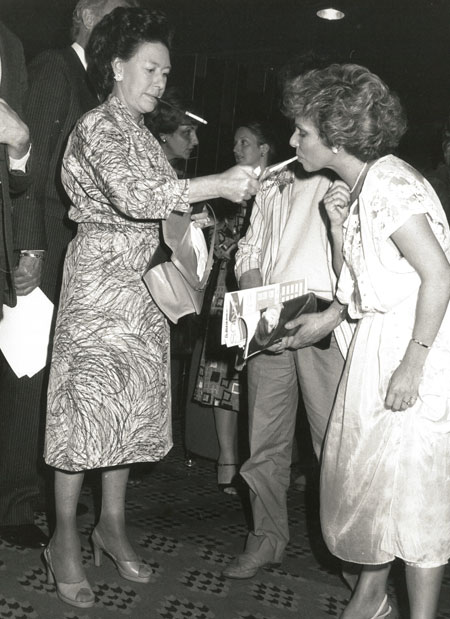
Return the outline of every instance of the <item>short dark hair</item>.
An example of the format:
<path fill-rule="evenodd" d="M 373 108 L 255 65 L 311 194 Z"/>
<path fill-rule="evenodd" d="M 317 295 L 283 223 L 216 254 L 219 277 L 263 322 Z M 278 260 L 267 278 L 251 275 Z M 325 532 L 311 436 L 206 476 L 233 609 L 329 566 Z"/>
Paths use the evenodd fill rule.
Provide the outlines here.
<path fill-rule="evenodd" d="M 190 125 L 197 126 L 198 122 L 194 119 L 185 115 L 185 111 L 190 111 L 197 114 L 197 106 L 193 101 L 184 97 L 180 90 L 173 86 L 169 86 L 165 91 L 157 108 L 152 112 L 145 115 L 145 123 L 157 139 L 161 142 L 161 134 L 171 134 L 175 132 L 180 125 Z M 168 105 L 164 104 L 166 100 Z"/>
<path fill-rule="evenodd" d="M 396 148 L 407 127 L 406 120 L 402 107 L 398 98 L 379 77 L 364 67 L 354 64 L 332 64 L 326 68 L 313 70 L 289 80 L 285 83 L 283 107 L 285 113 L 289 118 L 304 117 L 313 122 L 323 142 L 329 147 L 341 147 L 363 161 L 369 161 L 390 153 Z"/>
<path fill-rule="evenodd" d="M 259 145 L 266 144 L 269 146 L 268 157 L 268 162 L 272 163 L 276 156 L 277 152 L 277 141 L 274 132 L 269 124 L 265 121 L 251 120 L 246 122 L 242 122 L 237 125 L 236 130 L 240 128 L 247 128 L 256 138 Z"/>
<path fill-rule="evenodd" d="M 145 42 L 160 43 L 164 45 L 169 49 L 172 35 L 165 13 L 159 10 L 140 8 L 128 8 L 118 7 L 102 19 L 93 29 L 86 50 L 86 56 L 88 63 L 88 74 L 100 97 L 104 99 L 110 94 L 113 88 L 114 80 L 112 65 L 113 59 L 117 57 L 126 61 L 132 57 L 140 44 Z"/>

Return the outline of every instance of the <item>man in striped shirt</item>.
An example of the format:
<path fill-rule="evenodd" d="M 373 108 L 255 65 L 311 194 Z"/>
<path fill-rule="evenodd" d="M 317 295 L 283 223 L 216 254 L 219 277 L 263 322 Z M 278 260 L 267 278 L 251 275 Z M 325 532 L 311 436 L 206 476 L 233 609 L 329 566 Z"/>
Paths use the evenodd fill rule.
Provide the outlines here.
<path fill-rule="evenodd" d="M 270 351 L 258 354 L 248 360 L 248 383 L 250 456 L 240 470 L 249 487 L 254 528 L 249 534 L 244 553 L 239 555 L 224 569 L 223 574 L 230 578 L 252 578 L 263 565 L 281 562 L 289 537 L 287 507 L 287 491 L 289 486 L 292 449 L 300 389 L 310 426 L 314 450 L 319 459 L 326 429 L 344 362 L 344 356 L 352 333 L 345 319 L 347 309 L 334 299 L 336 279 L 332 266 L 332 255 L 327 233 L 326 216 L 321 202 L 332 181 L 324 174 L 306 174 L 297 164 L 295 171 L 285 170 L 269 176 L 262 184 L 254 202 L 249 229 L 241 241 L 236 256 L 236 273 L 241 289 L 306 278 L 308 289 L 321 298 L 324 311 L 303 316 L 300 330 Z"/>

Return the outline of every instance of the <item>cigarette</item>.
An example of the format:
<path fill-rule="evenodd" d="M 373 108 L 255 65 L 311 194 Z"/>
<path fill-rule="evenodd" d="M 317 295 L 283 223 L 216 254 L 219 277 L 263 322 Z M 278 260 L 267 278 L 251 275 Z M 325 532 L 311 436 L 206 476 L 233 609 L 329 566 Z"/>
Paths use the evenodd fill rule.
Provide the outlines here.
<path fill-rule="evenodd" d="M 185 111 L 184 114 L 189 117 L 203 124 L 208 124 L 208 121 L 196 115 L 191 112 L 187 111 Z"/>
<path fill-rule="evenodd" d="M 173 109 L 183 113 L 185 115 L 203 124 L 208 124 L 208 121 L 189 111 L 185 111 L 183 112 L 177 107 L 173 105 L 166 100 L 162 98 L 158 98 L 159 102 L 163 103 L 169 107 Z"/>
<path fill-rule="evenodd" d="M 261 180 L 265 178 L 273 173 L 278 171 L 285 167 L 291 163 L 297 160 L 297 156 L 295 156 L 291 158 L 282 162 L 275 164 L 264 169 L 259 180 Z M 257 169 L 255 171 L 258 175 Z"/>

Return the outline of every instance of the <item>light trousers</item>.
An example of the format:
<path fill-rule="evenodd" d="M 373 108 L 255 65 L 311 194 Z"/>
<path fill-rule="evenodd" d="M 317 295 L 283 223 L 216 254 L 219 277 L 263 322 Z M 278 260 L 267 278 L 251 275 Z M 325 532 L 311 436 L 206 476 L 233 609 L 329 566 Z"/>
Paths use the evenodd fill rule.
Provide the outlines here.
<path fill-rule="evenodd" d="M 342 373 L 344 361 L 333 336 L 330 347 L 326 350 L 310 347 L 294 351 L 285 351 L 280 354 L 261 353 L 250 359 L 248 365 L 249 427 L 250 456 L 241 469 L 241 474 L 249 486 L 254 528 L 249 534 L 245 550 L 256 555 L 261 562 L 280 562 L 289 539 L 287 504 L 287 492 L 290 482 L 290 470 L 300 387 L 310 427 L 313 445 L 316 454 L 319 459 L 322 445 L 340 377 Z"/>

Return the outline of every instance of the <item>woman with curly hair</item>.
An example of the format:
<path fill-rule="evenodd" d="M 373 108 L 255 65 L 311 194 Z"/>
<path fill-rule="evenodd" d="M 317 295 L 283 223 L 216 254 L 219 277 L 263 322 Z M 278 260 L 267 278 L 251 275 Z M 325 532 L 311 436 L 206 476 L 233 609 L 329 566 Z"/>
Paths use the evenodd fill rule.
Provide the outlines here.
<path fill-rule="evenodd" d="M 191 203 L 221 196 L 235 203 L 249 198 L 258 186 L 253 169 L 237 166 L 220 174 L 188 180 L 178 179 L 160 146 L 144 124 L 143 115 L 154 110 L 165 88 L 170 69 L 170 29 L 164 13 L 140 8 L 117 8 L 95 26 L 87 47 L 88 71 L 104 103 L 82 117 L 71 134 L 63 160 L 62 181 L 72 203 L 68 216 L 79 224 L 66 256 L 49 383 L 45 454 L 46 463 L 55 468 L 56 529 L 44 554 L 50 582 L 55 582 L 59 598 L 69 604 L 82 608 L 93 606 L 95 598 L 84 572 L 76 520 L 76 508 L 85 470 L 100 469 L 102 478 L 102 503 L 100 517 L 91 537 L 96 565 L 100 565 L 103 552 L 111 557 L 121 577 L 139 583 L 149 583 L 153 571 L 138 558 L 128 539 L 125 523 L 125 495 L 130 463 L 158 461 L 172 448 L 170 409 L 169 324 L 145 289 L 142 277 L 159 243 L 160 223 L 174 211 L 189 212 Z M 200 224 L 206 215 L 199 213 Z"/>
<path fill-rule="evenodd" d="M 436 616 L 439 592 L 444 568 L 450 556 L 450 313 L 450 232 L 441 204 L 429 183 L 413 168 L 392 154 L 407 127 L 399 100 L 380 79 L 363 66 L 334 64 L 322 70 L 311 71 L 290 81 L 285 91 L 285 105 L 288 115 L 295 119 L 295 131 L 290 142 L 307 171 L 330 168 L 342 179 L 335 182 L 325 199 L 332 237 L 335 269 L 340 272 L 338 296 L 352 318 L 359 320 L 329 425 L 324 450 L 321 477 L 321 519 L 324 536 L 330 550 L 341 560 L 362 565 L 358 581 L 341 619 L 371 619 L 389 616 L 390 610 L 385 588 L 392 561 L 398 557 L 405 562 L 411 619 L 431 619 Z"/>

